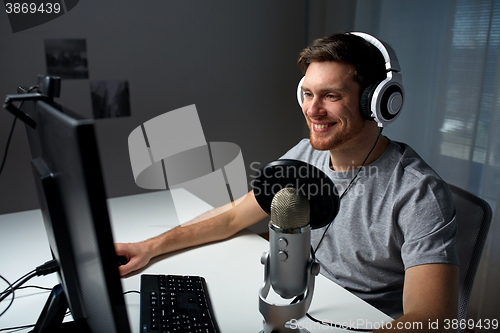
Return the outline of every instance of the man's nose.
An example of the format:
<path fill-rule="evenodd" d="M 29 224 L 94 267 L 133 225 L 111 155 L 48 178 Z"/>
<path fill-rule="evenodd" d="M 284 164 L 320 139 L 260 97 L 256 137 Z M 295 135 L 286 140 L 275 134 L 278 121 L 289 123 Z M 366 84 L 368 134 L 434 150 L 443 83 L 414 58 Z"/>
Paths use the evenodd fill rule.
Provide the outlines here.
<path fill-rule="evenodd" d="M 316 96 L 307 101 L 304 101 L 303 106 L 303 111 L 307 116 L 311 117 L 315 117 L 322 116 L 326 114 L 326 109 L 325 111 L 322 101 Z"/>

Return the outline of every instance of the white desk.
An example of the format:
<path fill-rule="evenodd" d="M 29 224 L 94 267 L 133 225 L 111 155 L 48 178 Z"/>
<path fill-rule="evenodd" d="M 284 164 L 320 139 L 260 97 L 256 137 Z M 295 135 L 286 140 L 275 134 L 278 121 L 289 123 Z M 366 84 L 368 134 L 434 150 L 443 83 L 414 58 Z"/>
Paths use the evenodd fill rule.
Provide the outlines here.
<path fill-rule="evenodd" d="M 269 249 L 268 242 L 257 235 L 245 231 L 228 240 L 170 254 L 155 258 L 147 267 L 133 275 L 122 279 L 122 286 L 124 291 L 140 289 L 140 274 L 165 274 L 200 275 L 206 278 L 216 317 L 222 333 L 247 332 L 259 332 L 262 328 L 262 316 L 258 309 L 258 292 L 263 283 L 264 268 L 260 261 L 261 255 Z M 0 274 L 11 282 L 51 258 L 40 211 L 39 210 L 0 215 Z M 118 242 L 128 242 L 141 240 L 154 236 L 179 224 L 179 220 L 171 203 L 170 192 L 155 192 L 139 195 L 110 199 L 109 204 L 114 240 Z M 315 317 L 326 321 L 356 325 L 368 322 L 372 324 L 390 321 L 389 317 L 327 279 L 321 275 L 316 278 L 315 292 L 309 313 Z M 0 328 L 30 324 L 35 323 L 49 293 L 34 289 L 18 290 L 13 306 L 0 319 Z M 139 332 L 139 295 L 135 293 L 124 295 L 127 307 L 132 332 Z M 198 214 L 211 207 L 186 192 L 177 189 L 175 195 L 182 197 L 192 205 L 192 214 Z M 50 287 L 58 283 L 56 275 L 35 278 L 28 283 Z M 315 325 L 306 317 L 298 322 L 312 332 L 336 331 L 328 327 Z M 8 302 L 4 301 L 0 305 L 0 313 L 5 308 Z M 4 282 L 0 280 L 0 290 L 4 290 Z M 181 216 L 180 219 L 183 223 L 189 216 Z"/>

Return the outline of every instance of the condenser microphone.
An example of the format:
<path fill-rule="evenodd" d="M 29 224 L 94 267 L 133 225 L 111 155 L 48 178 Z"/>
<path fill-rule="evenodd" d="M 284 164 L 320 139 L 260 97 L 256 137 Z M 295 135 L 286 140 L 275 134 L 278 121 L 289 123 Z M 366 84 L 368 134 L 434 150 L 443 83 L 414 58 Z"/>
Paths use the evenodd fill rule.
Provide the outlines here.
<path fill-rule="evenodd" d="M 276 193 L 271 203 L 270 214 L 269 232 L 270 248 L 269 256 L 270 262 L 269 271 L 271 284 L 275 292 L 285 299 L 292 298 L 304 294 L 308 285 L 308 267 L 310 259 L 310 232 L 311 228 L 309 224 L 310 214 L 309 200 L 296 189 L 292 187 L 286 187 Z"/>
<path fill-rule="evenodd" d="M 314 293 L 315 279 L 320 270 L 319 263 L 310 257 L 310 247 L 311 229 L 322 228 L 333 220 L 337 214 L 340 202 L 335 190 L 335 186 L 329 177 L 324 174 L 321 170 L 307 163 L 297 160 L 283 159 L 269 163 L 260 169 L 252 184 L 256 200 L 264 211 L 270 215 L 269 232 L 270 250 L 262 255 L 261 262 L 264 266 L 264 284 L 259 290 L 259 310 L 264 319 L 262 332 L 268 333 L 299 332 L 308 332 L 304 329 L 297 330 L 289 326 L 290 320 L 304 317 L 309 309 Z M 284 299 L 296 297 L 293 301 L 286 304 L 277 304 L 268 298 L 271 286 L 277 295 Z"/>

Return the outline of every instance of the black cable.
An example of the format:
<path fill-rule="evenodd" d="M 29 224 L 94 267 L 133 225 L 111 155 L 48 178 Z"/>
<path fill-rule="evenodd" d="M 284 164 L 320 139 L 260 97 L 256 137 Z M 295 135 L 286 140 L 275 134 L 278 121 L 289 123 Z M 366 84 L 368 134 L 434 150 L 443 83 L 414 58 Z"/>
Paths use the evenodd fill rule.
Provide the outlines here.
<path fill-rule="evenodd" d="M 25 283 L 32 278 L 36 276 L 47 275 L 57 271 L 59 269 L 59 265 L 55 259 L 52 259 L 37 267 L 37 268 L 26 274 L 17 280 L 7 288 L 0 294 L 0 302 L 7 297 L 17 289 L 18 289 Z"/>
<path fill-rule="evenodd" d="M 342 199 L 352 186 L 366 162 L 376 146 L 381 135 L 383 128 L 384 127 L 380 127 L 379 132 L 376 139 L 374 144 L 362 163 L 356 174 L 350 182 L 344 192 L 340 195 L 339 200 Z M 327 322 L 319 320 L 313 317 L 308 313 L 305 315 L 311 320 L 320 324 L 347 330 L 362 332 L 370 332 L 373 330 L 363 329 L 359 329 L 355 328 Z M 316 253 L 326 234 L 333 221 L 331 221 L 327 226 L 318 244 L 314 250 L 311 244 L 311 251 L 312 249 L 311 255 L 314 260 L 316 257 L 315 253 Z M 297 298 L 293 301 L 293 302 L 297 302 Z"/>
<path fill-rule="evenodd" d="M 34 277 L 37 276 L 36 272 L 32 272 L 32 273 L 28 275 L 19 282 L 17 284 L 13 284 L 11 288 L 8 289 L 11 289 L 7 291 L 0 297 L 0 301 L 1 301 L 7 297 L 16 290 L 22 285 Z"/>
<path fill-rule="evenodd" d="M 26 274 L 17 280 L 12 284 L 8 283 L 9 285 L 0 295 L 0 302 L 2 301 L 11 294 L 13 294 L 12 298 L 11 303 L 13 302 L 15 290 L 19 289 L 20 287 L 32 278 L 36 276 L 46 275 L 54 272 L 58 270 L 59 266 L 56 260 L 53 259 L 39 266 L 35 269 Z M 10 304 L 7 309 L 0 314 L 3 315 L 10 306 Z"/>
<path fill-rule="evenodd" d="M 0 302 L 4 300 L 7 297 L 12 294 L 12 298 L 9 304 L 5 310 L 1 314 L 0 312 L 0 317 L 10 308 L 13 303 L 15 296 L 15 290 L 23 288 L 37 288 L 47 290 L 53 290 L 45 287 L 37 286 L 23 286 L 27 281 L 36 276 L 47 275 L 52 273 L 58 270 L 59 266 L 56 260 L 54 259 L 49 261 L 48 261 L 22 276 L 13 283 L 12 284 L 2 276 L 0 274 L 0 278 L 4 280 L 9 286 L 0 294 Z M 17 331 L 33 327 L 36 325 L 32 324 L 31 325 L 27 325 L 0 329 L 0 332 L 5 331 Z"/>
<path fill-rule="evenodd" d="M 46 275 L 53 273 L 59 270 L 59 266 L 58 262 L 54 259 L 53 259 L 46 262 L 42 265 L 38 266 L 35 271 L 36 271 L 37 276 Z"/>
<path fill-rule="evenodd" d="M 54 288 L 52 288 L 41 286 L 33 285 L 30 285 L 26 286 L 22 286 L 16 289 L 27 289 L 32 288 L 44 290 L 49 291 L 50 291 Z"/>
<path fill-rule="evenodd" d="M 1 176 L 6 161 L 7 155 L 9 148 L 11 139 L 13 134 L 17 119 L 17 117 L 15 117 L 11 126 L 11 129 L 8 137 L 1 164 L 0 165 L 0 174 Z M 33 90 L 39 87 L 36 85 L 31 87 L 27 90 L 27 93 L 29 93 Z M 21 109 L 24 101 L 21 101 L 19 105 L 18 109 Z"/>
<path fill-rule="evenodd" d="M 9 282 L 9 286 L 1 293 L 0 294 L 0 302 L 4 300 L 9 295 L 14 292 L 15 288 L 15 285 L 20 281 L 29 275 L 35 272 L 37 270 L 32 270 L 21 277 L 11 284 Z"/>
<path fill-rule="evenodd" d="M 345 326 L 335 323 L 326 322 L 326 321 L 319 320 L 306 313 L 306 315 L 309 319 L 313 321 L 321 324 L 324 325 L 337 328 L 342 329 L 353 331 L 362 332 L 371 332 L 374 330 L 370 329 L 354 328 L 353 327 Z"/>
<path fill-rule="evenodd" d="M 17 117 L 15 117 L 12 123 L 9 135 L 7 141 L 6 146 L 3 157 L 2 162 L 0 166 L 0 176 L 2 172 L 5 164 L 8 151 L 11 139 L 13 134 L 17 119 Z"/>
<path fill-rule="evenodd" d="M 15 295 L 14 296 L 14 292 L 12 292 L 12 297 L 10 302 L 8 306 L 0 313 L 0 317 L 10 308 L 13 303 Z M 1 275 L 0 274 L 0 278 L 5 281 L 8 285 L 9 287 L 7 288 L 12 288 L 12 284 L 5 278 Z"/>
<path fill-rule="evenodd" d="M 37 271 L 36 270 L 36 269 L 33 270 L 27 273 L 19 278 L 13 283 L 11 284 L 14 285 L 16 284 L 27 276 Z M 2 293 L 3 295 L 3 292 Z"/>
<path fill-rule="evenodd" d="M 140 291 L 134 290 L 128 290 L 130 291 L 123 292 L 123 296 L 124 295 L 131 293 L 136 293 L 140 294 Z"/>
<path fill-rule="evenodd" d="M 31 274 L 36 271 L 34 270 L 32 270 L 16 280 L 14 283 L 9 284 L 9 285 L 5 290 L 0 293 L 0 301 L 1 301 L 6 297 L 3 295 L 10 293 L 11 291 L 9 290 L 16 289 L 12 287 L 14 286 L 20 281 L 30 274 Z"/>
<path fill-rule="evenodd" d="M 364 166 L 367 160 L 376 146 L 381 135 L 383 128 L 384 127 L 380 127 L 376 140 L 374 144 L 362 163 L 361 167 L 358 170 L 354 178 L 353 178 L 339 198 L 339 200 L 343 198 L 344 196 L 352 186 L 354 182 L 357 178 L 360 172 Z M 313 252 L 313 256 L 315 259 L 315 254 L 317 251 L 321 243 L 333 221 L 331 221 L 327 226 L 318 244 L 314 250 Z"/>

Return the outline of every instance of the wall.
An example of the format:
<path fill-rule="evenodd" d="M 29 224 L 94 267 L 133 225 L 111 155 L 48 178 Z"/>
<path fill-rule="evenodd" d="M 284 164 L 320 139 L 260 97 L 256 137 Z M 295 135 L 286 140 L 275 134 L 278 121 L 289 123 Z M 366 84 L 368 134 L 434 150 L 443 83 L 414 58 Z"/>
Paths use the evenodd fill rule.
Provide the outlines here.
<path fill-rule="evenodd" d="M 302 75 L 296 65 L 297 53 L 304 47 L 305 1 L 300 0 L 264 1 L 176 1 L 154 0 L 143 2 L 125 0 L 121 1 L 80 1 L 76 7 L 61 17 L 40 26 L 13 34 L 5 13 L 0 13 L 0 96 L 16 93 L 16 87 L 20 85 L 29 86 L 35 84 L 37 75 L 46 73 L 44 47 L 44 38 L 86 38 L 89 66 L 89 79 L 77 80 L 63 80 L 60 103 L 87 117 L 92 117 L 89 82 L 95 80 L 128 79 L 131 99 L 131 117 L 96 120 L 98 139 L 108 196 L 113 197 L 145 192 L 135 185 L 129 161 L 127 139 L 130 132 L 145 121 L 164 113 L 191 104 L 196 104 L 207 141 L 226 141 L 238 144 L 242 150 L 248 176 L 255 172 L 254 167 L 279 157 L 306 133 L 303 119 L 295 98 L 296 85 Z M 6 164 L 0 179 L 0 214 L 30 209 L 38 207 L 30 166 L 29 150 L 23 124 L 17 122 Z M 2 155 L 13 118 L 11 114 L 2 109 L 0 113 L 0 151 Z M 188 131 L 190 124 L 178 124 Z"/>

